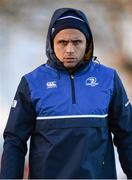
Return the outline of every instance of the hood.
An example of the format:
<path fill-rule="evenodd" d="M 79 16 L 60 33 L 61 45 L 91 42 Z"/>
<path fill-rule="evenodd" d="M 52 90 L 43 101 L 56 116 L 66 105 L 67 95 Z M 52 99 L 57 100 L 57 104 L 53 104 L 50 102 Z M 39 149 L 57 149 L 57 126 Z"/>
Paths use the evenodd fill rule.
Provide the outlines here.
<path fill-rule="evenodd" d="M 85 15 L 82 11 L 76 9 L 70 8 L 61 8 L 56 10 L 54 11 L 56 12 L 54 12 L 50 22 L 47 35 L 46 44 L 46 54 L 48 58 L 48 63 L 49 65 L 58 69 L 64 69 L 63 63 L 58 60 L 54 53 L 52 42 L 51 31 L 54 24 L 57 20 L 60 17 L 65 13 L 69 11 L 73 11 L 71 12 L 78 14 L 86 23 L 88 29 L 88 33 L 90 37 L 90 41 L 89 46 L 86 50 L 86 51 L 83 62 L 80 64 L 84 64 L 88 62 L 90 61 L 88 60 L 91 60 L 93 56 L 93 39 L 89 24 L 87 19 Z"/>

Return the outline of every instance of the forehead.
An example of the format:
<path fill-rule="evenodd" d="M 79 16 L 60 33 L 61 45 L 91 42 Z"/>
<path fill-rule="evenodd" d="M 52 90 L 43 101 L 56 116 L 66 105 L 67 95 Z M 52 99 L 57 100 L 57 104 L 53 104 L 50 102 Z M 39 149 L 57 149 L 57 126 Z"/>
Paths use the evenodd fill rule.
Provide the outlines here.
<path fill-rule="evenodd" d="M 60 31 L 56 34 L 55 39 L 62 39 L 66 40 L 73 39 L 85 39 L 85 35 L 80 31 L 77 29 L 65 29 Z"/>

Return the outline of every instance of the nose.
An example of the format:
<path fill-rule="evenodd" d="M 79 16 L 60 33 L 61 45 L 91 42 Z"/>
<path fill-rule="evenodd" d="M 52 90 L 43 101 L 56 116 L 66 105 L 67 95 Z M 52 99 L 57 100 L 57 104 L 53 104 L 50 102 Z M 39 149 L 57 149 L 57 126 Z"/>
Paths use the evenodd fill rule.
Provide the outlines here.
<path fill-rule="evenodd" d="M 74 53 L 75 49 L 74 48 L 74 44 L 73 46 L 72 42 L 69 42 L 66 47 L 66 52 L 69 53 Z"/>

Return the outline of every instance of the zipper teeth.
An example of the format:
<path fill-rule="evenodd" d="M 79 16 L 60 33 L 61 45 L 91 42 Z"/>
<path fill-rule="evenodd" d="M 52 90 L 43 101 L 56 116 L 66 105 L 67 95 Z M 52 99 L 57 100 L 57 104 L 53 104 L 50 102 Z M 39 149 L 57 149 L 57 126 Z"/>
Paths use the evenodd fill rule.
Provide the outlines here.
<path fill-rule="evenodd" d="M 70 77 L 71 81 L 71 85 L 72 97 L 72 104 L 76 104 L 75 91 L 74 81 L 74 77 L 71 73 Z"/>

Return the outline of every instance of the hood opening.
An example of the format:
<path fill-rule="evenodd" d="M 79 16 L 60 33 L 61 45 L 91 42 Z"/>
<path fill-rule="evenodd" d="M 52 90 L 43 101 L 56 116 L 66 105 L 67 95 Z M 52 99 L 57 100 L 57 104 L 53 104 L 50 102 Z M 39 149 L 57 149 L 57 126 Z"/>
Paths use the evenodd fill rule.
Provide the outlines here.
<path fill-rule="evenodd" d="M 54 12 L 52 17 L 50 23 L 47 35 L 46 46 L 46 54 L 48 58 L 48 64 L 53 67 L 62 70 L 66 70 L 66 69 L 63 65 L 63 63 L 58 60 L 56 56 L 53 49 L 53 42 L 52 33 L 52 29 L 54 25 L 59 18 L 63 16 L 67 13 L 69 12 L 73 14 L 74 16 L 74 14 L 82 19 L 85 23 L 88 29 L 87 28 L 88 35 L 86 35 L 90 38 L 88 42 L 87 40 L 87 45 L 86 52 L 84 58 L 85 59 L 76 66 L 78 67 L 75 67 L 75 70 L 79 68 L 81 65 L 81 68 L 91 60 L 93 56 L 93 49 L 94 49 L 92 33 L 91 32 L 88 21 L 85 15 L 82 11 L 76 9 L 70 8 L 61 8 L 59 9 L 58 9 Z"/>

